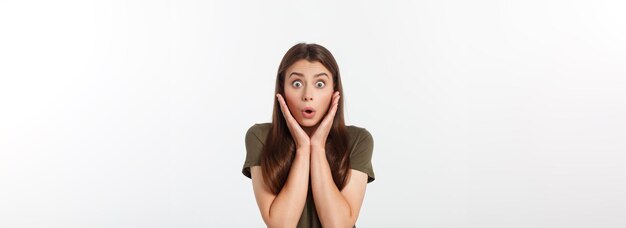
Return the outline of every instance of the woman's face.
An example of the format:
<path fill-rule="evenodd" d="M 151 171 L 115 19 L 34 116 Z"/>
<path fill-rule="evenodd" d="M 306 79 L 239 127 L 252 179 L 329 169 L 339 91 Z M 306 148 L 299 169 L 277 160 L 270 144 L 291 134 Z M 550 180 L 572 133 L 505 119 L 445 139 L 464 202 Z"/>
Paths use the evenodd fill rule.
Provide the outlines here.
<path fill-rule="evenodd" d="M 311 62 L 303 59 L 296 62 L 289 67 L 285 73 L 285 79 L 284 90 L 287 105 L 292 115 L 301 126 L 308 127 L 314 126 L 322 120 L 329 108 L 334 90 L 333 76 L 324 65 L 317 61 Z"/>

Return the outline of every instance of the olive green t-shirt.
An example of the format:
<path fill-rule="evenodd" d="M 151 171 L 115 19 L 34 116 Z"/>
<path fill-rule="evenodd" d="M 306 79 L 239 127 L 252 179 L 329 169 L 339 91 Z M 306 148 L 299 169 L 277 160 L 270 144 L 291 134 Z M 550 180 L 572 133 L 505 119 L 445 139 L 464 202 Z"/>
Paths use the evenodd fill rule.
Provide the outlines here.
<path fill-rule="evenodd" d="M 346 126 L 348 141 L 348 150 L 350 154 L 350 164 L 351 168 L 366 173 L 368 176 L 367 184 L 375 180 L 371 161 L 373 149 L 373 139 L 370 133 L 364 128 L 353 126 Z M 260 165 L 260 157 L 262 149 L 268 134 L 271 127 L 271 123 L 255 124 L 249 128 L 246 134 L 245 139 L 247 153 L 242 172 L 246 177 L 251 178 L 250 167 Z M 309 187 L 305 204 L 301 217 L 296 228 L 320 228 L 322 227 L 317 214 L 313 198 L 311 187 L 311 182 L 309 182 Z"/>

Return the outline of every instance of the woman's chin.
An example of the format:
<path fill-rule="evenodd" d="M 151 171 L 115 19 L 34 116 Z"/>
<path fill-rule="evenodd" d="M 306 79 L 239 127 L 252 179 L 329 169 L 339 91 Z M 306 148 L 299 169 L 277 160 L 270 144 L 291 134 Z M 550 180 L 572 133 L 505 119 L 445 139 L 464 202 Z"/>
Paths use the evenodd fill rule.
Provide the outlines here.
<path fill-rule="evenodd" d="M 298 121 L 301 126 L 304 127 L 312 127 L 316 126 L 318 122 L 313 119 L 303 119 L 299 121 Z"/>

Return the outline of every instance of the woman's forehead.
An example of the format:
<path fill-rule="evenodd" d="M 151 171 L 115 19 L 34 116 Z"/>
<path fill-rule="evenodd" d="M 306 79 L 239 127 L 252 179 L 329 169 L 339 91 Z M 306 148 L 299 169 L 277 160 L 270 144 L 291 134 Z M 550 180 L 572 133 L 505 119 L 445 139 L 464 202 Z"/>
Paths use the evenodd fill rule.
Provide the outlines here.
<path fill-rule="evenodd" d="M 326 73 L 326 75 L 330 77 L 331 75 L 330 71 L 320 62 L 318 61 L 313 61 L 313 62 L 303 59 L 297 61 L 293 64 L 287 69 L 286 76 L 296 75 L 308 77 L 313 77 L 321 74 L 322 73 Z"/>

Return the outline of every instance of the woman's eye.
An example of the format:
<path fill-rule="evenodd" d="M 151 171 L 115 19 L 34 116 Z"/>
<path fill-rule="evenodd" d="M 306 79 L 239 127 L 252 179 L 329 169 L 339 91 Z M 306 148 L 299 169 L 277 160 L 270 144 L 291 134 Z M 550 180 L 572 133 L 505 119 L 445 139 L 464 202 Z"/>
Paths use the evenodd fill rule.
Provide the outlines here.
<path fill-rule="evenodd" d="M 293 83 L 292 81 L 292 86 L 297 87 L 298 88 L 302 86 L 302 83 L 299 81 L 294 81 Z"/>
<path fill-rule="evenodd" d="M 322 81 L 318 81 L 316 84 L 316 87 L 321 88 L 323 88 L 325 85 L 326 84 Z"/>

